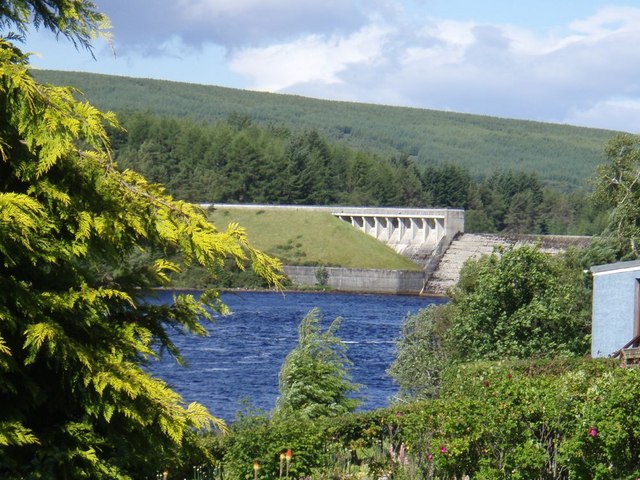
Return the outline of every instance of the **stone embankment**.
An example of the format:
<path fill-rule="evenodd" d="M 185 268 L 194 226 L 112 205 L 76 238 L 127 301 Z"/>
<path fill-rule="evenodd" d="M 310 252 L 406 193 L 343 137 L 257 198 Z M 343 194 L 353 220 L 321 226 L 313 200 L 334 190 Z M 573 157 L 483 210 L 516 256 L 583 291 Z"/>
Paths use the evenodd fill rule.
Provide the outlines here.
<path fill-rule="evenodd" d="M 450 245 L 442 257 L 436 269 L 426 280 L 422 293 L 429 295 L 446 295 L 448 289 L 458 282 L 462 267 L 467 260 L 479 258 L 483 255 L 492 253 L 496 247 L 519 246 L 529 244 L 538 244 L 542 251 L 553 254 L 558 254 L 573 246 L 583 246 L 589 243 L 591 237 L 518 235 L 509 236 L 488 234 L 471 234 L 465 233 L 457 236 Z"/>
<path fill-rule="evenodd" d="M 463 264 L 470 259 L 477 259 L 484 255 L 493 253 L 496 247 L 504 247 L 537 244 L 542 251 L 553 254 L 561 253 L 571 246 L 583 246 L 589 243 L 590 237 L 516 235 L 510 236 L 489 234 L 458 234 L 450 244 L 446 243 L 442 245 L 443 254 L 433 250 L 430 245 L 414 246 L 404 249 L 401 253 L 419 264 L 426 265 L 424 271 L 402 271 L 368 270 L 325 267 L 326 285 L 337 290 L 356 292 L 400 294 L 418 294 L 438 296 L 445 296 L 448 289 L 458 282 Z M 319 267 L 300 267 L 286 266 L 284 271 L 296 286 L 318 285 L 317 273 Z"/>

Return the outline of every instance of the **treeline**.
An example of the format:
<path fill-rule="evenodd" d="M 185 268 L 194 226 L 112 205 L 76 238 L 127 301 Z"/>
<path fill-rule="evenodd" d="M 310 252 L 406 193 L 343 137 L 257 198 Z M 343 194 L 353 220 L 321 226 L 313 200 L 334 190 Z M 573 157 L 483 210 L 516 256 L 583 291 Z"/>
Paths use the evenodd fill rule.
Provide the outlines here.
<path fill-rule="evenodd" d="M 594 210 L 584 189 L 567 192 L 544 185 L 537 175 L 513 170 L 496 172 L 484 178 L 474 177 L 466 167 L 449 163 L 435 163 L 419 168 L 414 158 L 406 155 L 386 155 L 353 149 L 330 141 L 314 130 L 295 132 L 281 125 L 261 125 L 240 114 L 230 115 L 228 119 L 210 124 L 200 124 L 184 118 L 161 117 L 146 113 L 119 115 L 125 129 L 111 131 L 115 157 L 121 166 L 139 171 L 150 181 L 164 184 L 170 193 L 178 198 L 193 202 L 323 205 L 432 207 L 463 208 L 467 210 L 466 231 L 553 234 L 591 234 L 601 231 L 601 213 Z"/>
<path fill-rule="evenodd" d="M 84 93 L 91 103 L 105 110 L 145 112 L 168 117 L 187 118 L 200 123 L 210 123 L 224 120 L 234 113 L 241 113 L 260 125 L 279 124 L 297 133 L 315 129 L 322 137 L 353 149 L 370 151 L 386 155 L 410 155 L 420 167 L 443 161 L 467 167 L 473 176 L 489 177 L 493 172 L 513 168 L 529 173 L 537 173 L 545 184 L 552 183 L 560 188 L 572 189 L 583 184 L 602 160 L 602 147 L 616 132 L 572 126 L 421 109 L 315 99 L 298 96 L 249 91 L 212 86 L 84 73 L 35 70 L 33 74 L 43 81 L 59 85 L 72 85 Z"/>

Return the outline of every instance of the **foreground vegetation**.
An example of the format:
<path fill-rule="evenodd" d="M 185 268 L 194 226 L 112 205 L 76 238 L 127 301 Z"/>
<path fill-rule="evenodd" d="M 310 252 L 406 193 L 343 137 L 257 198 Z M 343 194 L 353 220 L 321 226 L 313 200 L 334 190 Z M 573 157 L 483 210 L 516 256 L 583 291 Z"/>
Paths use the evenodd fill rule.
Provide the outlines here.
<path fill-rule="evenodd" d="M 336 479 L 445 479 L 469 477 L 475 479 L 635 479 L 640 473 L 640 433 L 637 428 L 637 407 L 634 400 L 640 392 L 640 369 L 623 369 L 610 361 L 557 359 L 510 361 L 456 365 L 447 370 L 441 396 L 436 400 L 413 402 L 371 412 L 311 420 L 295 413 L 282 417 L 256 413 L 240 415 L 232 425 L 229 435 L 210 439 L 215 445 L 217 478 L 253 478 L 252 464 L 259 462 L 259 479 L 280 479 L 280 454 L 290 448 L 293 454 L 290 469 L 291 478 Z"/>
<path fill-rule="evenodd" d="M 170 275 L 188 265 L 198 264 L 214 276 L 225 262 L 250 269 L 276 287 L 280 282 L 279 263 L 252 247 L 243 231 L 237 227 L 219 232 L 194 206 L 177 201 L 133 171 L 121 172 L 112 159 L 105 127 L 118 128 L 114 116 L 74 100 L 69 89 L 39 85 L 30 76 L 26 59 L 5 29 L 24 32 L 31 20 L 87 48 L 106 20 L 90 1 L 62 0 L 51 2 L 8 0 L 0 6 L 0 172 L 0 479 L 139 479 L 161 459 L 173 458 L 190 449 L 208 457 L 195 432 L 225 426 L 198 402 L 187 405 L 179 395 L 145 369 L 144 364 L 164 350 L 181 363 L 181 356 L 169 334 L 169 330 L 205 336 L 204 324 L 213 310 L 224 311 L 215 290 L 204 291 L 202 296 L 177 295 L 173 305 L 150 304 L 144 293 L 149 287 L 170 284 Z"/>
<path fill-rule="evenodd" d="M 174 199 L 133 171 L 120 169 L 111 156 L 107 127 L 113 135 L 120 131 L 114 117 L 73 99 L 70 90 L 37 84 L 29 74 L 27 59 L 14 44 L 15 34 L 0 37 L 0 418 L 0 477 L 12 479 L 86 478 L 127 480 L 152 476 L 166 467 L 176 477 L 209 475 L 225 478 L 463 478 L 636 479 L 640 474 L 640 438 L 637 399 L 640 394 L 640 369 L 623 369 L 610 362 L 582 359 L 588 340 L 588 282 L 581 276 L 584 265 L 639 257 L 640 231 L 639 138 L 626 136 L 614 139 L 606 149 L 608 161 L 597 170 L 595 204 L 606 213 L 602 238 L 573 259 L 551 260 L 534 249 L 510 250 L 469 265 L 449 305 L 422 313 L 407 323 L 392 374 L 404 383 L 399 405 L 374 412 L 357 414 L 346 349 L 337 336 L 339 320 L 323 331 L 316 311 L 301 321 L 298 343 L 281 368 L 280 398 L 270 413 L 245 412 L 228 428 L 197 403 L 188 405 L 162 381 L 149 375 L 144 363 L 164 352 L 182 360 L 167 330 L 202 335 L 211 308 L 224 311 L 214 288 L 198 299 L 179 294 L 171 306 L 145 302 L 145 288 L 171 284 L 172 273 L 199 263 L 215 279 L 229 262 L 239 269 L 250 267 L 269 284 L 279 285 L 279 263 L 250 245 L 242 228 L 215 229 L 198 209 Z M 106 19 L 86 0 L 27 1 L 7 0 L 0 10 L 0 27 L 25 32 L 30 20 L 87 47 Z M 524 212 L 538 200 L 535 175 L 503 172 L 489 178 L 485 194 L 499 193 L 497 203 L 490 199 L 482 205 L 519 205 L 517 212 Z M 317 133 L 304 133 L 287 158 L 321 166 L 327 180 L 335 153 Z M 315 170 L 300 169 L 287 179 L 310 199 L 330 192 L 307 175 Z M 449 194 L 457 193 L 464 175 L 429 175 Z M 511 213 L 509 225 L 538 217 Z M 241 123 L 237 130 L 247 139 L 255 129 Z M 406 157 L 398 159 L 399 168 L 413 171 Z M 240 180 L 240 192 L 248 192 L 250 185 Z M 356 166 L 358 153 L 346 153 Z M 250 144 L 237 141 L 240 152 Z M 421 355 L 402 355 L 411 348 Z M 427 374 L 410 380 L 415 371 Z"/>

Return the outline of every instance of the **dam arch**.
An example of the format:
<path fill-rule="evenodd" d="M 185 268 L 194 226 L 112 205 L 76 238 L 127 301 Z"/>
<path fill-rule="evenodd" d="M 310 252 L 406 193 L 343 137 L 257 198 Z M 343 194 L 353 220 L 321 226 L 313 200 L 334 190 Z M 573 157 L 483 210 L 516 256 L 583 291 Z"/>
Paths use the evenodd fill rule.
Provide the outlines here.
<path fill-rule="evenodd" d="M 329 210 L 333 215 L 390 246 L 400 253 L 404 253 L 407 249 L 418 247 L 429 250 L 434 250 L 446 239 L 452 240 L 458 233 L 464 233 L 464 211 L 460 209 L 425 209 L 391 208 L 349 207 L 336 207 Z"/>

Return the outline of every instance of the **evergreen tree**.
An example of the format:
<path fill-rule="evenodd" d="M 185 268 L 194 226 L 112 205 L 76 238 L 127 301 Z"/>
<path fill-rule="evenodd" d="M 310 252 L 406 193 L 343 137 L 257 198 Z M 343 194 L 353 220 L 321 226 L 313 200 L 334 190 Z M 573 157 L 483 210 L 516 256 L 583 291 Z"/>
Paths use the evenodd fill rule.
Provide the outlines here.
<path fill-rule="evenodd" d="M 177 296 L 173 305 L 158 305 L 148 301 L 148 287 L 169 285 L 171 273 L 192 262 L 207 267 L 213 275 L 226 260 L 241 265 L 250 263 L 257 273 L 278 284 L 278 263 L 252 248 L 240 226 L 218 232 L 195 207 L 172 199 L 163 189 L 131 171 L 121 171 L 111 158 L 105 126 L 118 130 L 114 116 L 75 100 L 68 89 L 37 84 L 29 74 L 27 58 L 7 38 L 0 40 L 0 478 L 75 478 L 114 479 L 142 478 L 167 462 L 181 462 L 177 449 L 187 445 L 195 447 L 193 431 L 222 423 L 197 403 L 187 404 L 162 381 L 150 375 L 142 366 L 164 349 L 180 363 L 181 357 L 166 329 L 206 335 L 202 321 L 210 316 L 206 306 L 223 310 L 216 291 L 208 291 L 198 300 L 188 295 Z M 25 31 L 30 19 L 86 47 L 105 19 L 90 2 L 82 0 L 9 1 L 0 5 L 0 27 Z"/>
<path fill-rule="evenodd" d="M 427 191 L 419 170 L 414 161 L 405 155 L 393 160 L 393 164 L 397 169 L 394 181 L 399 191 L 397 205 L 412 207 L 423 207 L 432 202 L 428 191 Z"/>
<path fill-rule="evenodd" d="M 422 176 L 425 187 L 431 195 L 434 205 L 440 207 L 451 207 L 462 208 L 467 205 L 471 180 L 469 172 L 463 167 L 453 164 L 447 163 L 442 165 L 433 167 L 426 168 Z"/>
<path fill-rule="evenodd" d="M 538 218 L 539 208 L 539 204 L 534 197 L 533 193 L 529 190 L 516 193 L 512 198 L 509 204 L 509 208 L 504 220 L 506 232 L 521 234 L 530 233 L 539 233 L 539 223 Z"/>
<path fill-rule="evenodd" d="M 364 205 L 374 205 L 373 199 L 375 194 L 370 184 L 374 169 L 374 165 L 370 157 L 363 152 L 358 152 L 350 159 L 346 174 L 345 199 L 340 201 L 345 204 Z"/>
<path fill-rule="evenodd" d="M 290 411 L 311 419 L 321 417 L 338 415 L 353 411 L 359 404 L 359 400 L 348 396 L 359 388 L 352 383 L 349 374 L 351 363 L 346 354 L 346 346 L 336 334 L 340 324 L 340 318 L 336 318 L 324 333 L 321 326 L 322 317 L 318 309 L 312 309 L 301 322 L 298 332 L 298 344 L 287 356 L 280 372 L 280 394 L 276 407 L 276 415 L 286 415 Z"/>

